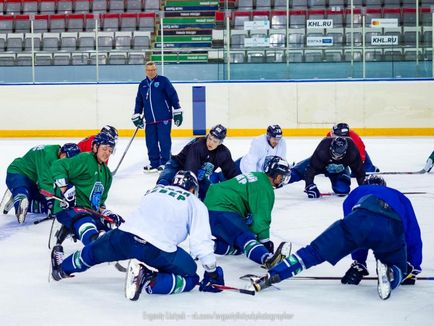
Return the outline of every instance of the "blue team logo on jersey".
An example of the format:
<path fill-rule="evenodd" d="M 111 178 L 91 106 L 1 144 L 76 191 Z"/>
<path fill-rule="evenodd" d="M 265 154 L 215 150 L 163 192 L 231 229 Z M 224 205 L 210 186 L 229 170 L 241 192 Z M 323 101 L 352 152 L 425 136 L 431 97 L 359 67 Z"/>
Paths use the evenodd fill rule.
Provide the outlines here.
<path fill-rule="evenodd" d="M 154 85 L 157 89 L 159 87 L 160 83 L 158 82 L 154 82 Z"/>
<path fill-rule="evenodd" d="M 100 208 L 101 198 L 104 191 L 104 187 L 102 183 L 100 181 L 96 181 L 98 182 L 95 182 L 94 186 L 90 194 L 89 199 L 91 203 L 92 209 L 97 210 Z"/>

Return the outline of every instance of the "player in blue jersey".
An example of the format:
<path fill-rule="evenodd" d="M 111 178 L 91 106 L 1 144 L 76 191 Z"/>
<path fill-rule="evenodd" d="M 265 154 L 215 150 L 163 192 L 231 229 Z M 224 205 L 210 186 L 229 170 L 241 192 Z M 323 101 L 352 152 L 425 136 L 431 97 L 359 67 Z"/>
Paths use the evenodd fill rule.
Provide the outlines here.
<path fill-rule="evenodd" d="M 407 246 L 407 275 L 402 284 L 407 285 L 414 285 L 416 280 L 417 275 L 421 272 L 422 254 L 422 242 L 420 229 L 414 211 L 410 202 L 405 196 L 399 196 L 399 203 L 395 199 L 397 191 L 391 188 L 386 188 L 386 183 L 383 178 L 377 175 L 370 175 L 367 179 L 368 185 L 361 186 L 352 191 L 350 195 L 346 199 L 343 204 L 344 217 L 351 213 L 353 208 L 362 197 L 368 194 L 373 194 L 384 200 L 389 200 L 391 205 L 401 212 L 400 217 L 404 228 L 405 238 Z M 367 268 L 366 261 L 368 254 L 368 249 L 358 249 L 351 254 L 354 261 L 349 269 L 341 280 L 342 284 L 349 284 L 358 285 L 364 276 L 369 275 Z"/>
<path fill-rule="evenodd" d="M 344 207 L 347 214 L 344 218 L 335 222 L 307 246 L 299 250 L 268 271 L 267 275 L 253 282 L 255 289 L 259 291 L 283 280 L 299 273 L 304 270 L 327 261 L 334 265 L 344 257 L 358 249 L 365 248 L 372 249 L 377 260 L 378 292 L 382 299 L 389 298 L 391 290 L 399 286 L 404 278 L 409 275 L 407 271 L 407 236 L 406 231 L 409 227 L 409 221 L 415 221 L 413 209 L 410 202 L 403 194 L 396 190 L 385 186 L 371 185 L 365 185 L 354 190 L 348 197 Z M 418 227 L 412 226 L 415 237 L 420 236 Z"/>

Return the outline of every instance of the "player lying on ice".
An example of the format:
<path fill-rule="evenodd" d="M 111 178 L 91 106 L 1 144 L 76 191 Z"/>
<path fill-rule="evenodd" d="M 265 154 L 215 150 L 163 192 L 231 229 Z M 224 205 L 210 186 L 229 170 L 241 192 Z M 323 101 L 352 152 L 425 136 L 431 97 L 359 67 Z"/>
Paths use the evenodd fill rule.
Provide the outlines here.
<path fill-rule="evenodd" d="M 178 171 L 173 179 L 172 184 L 167 186 L 159 185 L 148 191 L 141 201 L 137 209 L 119 229 L 112 230 L 62 261 L 53 253 L 52 258 L 52 277 L 57 281 L 71 276 L 75 273 L 80 273 L 97 264 L 134 258 L 140 261 L 131 260 L 128 267 L 125 290 L 127 298 L 131 300 L 137 300 L 143 288 L 149 294 L 172 294 L 189 291 L 199 284 L 199 291 L 216 292 L 220 291 L 211 285 L 216 284 L 224 285 L 223 269 L 217 266 L 209 223 L 208 212 L 205 206 L 197 197 L 199 188 L 196 176 L 191 171 Z M 200 259 L 205 271 L 203 279 L 200 283 L 194 258 Z M 178 246 L 189 236 L 191 255 Z M 142 262 L 156 270 L 148 269 Z"/>

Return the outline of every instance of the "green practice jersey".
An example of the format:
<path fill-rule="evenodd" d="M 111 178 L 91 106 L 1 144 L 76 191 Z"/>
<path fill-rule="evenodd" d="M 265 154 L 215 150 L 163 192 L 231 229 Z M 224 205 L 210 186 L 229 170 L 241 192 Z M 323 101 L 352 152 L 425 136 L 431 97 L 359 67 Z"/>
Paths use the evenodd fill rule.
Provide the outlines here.
<path fill-rule="evenodd" d="M 236 176 L 232 179 L 217 184 L 211 185 L 206 195 L 204 202 L 209 211 L 219 211 L 238 212 L 243 218 L 252 213 L 253 223 L 249 226 L 251 231 L 257 235 L 259 240 L 266 239 L 270 236 L 269 232 L 271 221 L 271 213 L 274 203 L 275 197 L 273 188 L 267 175 L 262 172 L 252 172 Z"/>
<path fill-rule="evenodd" d="M 46 190 L 52 191 L 52 183 L 50 175 L 50 166 L 59 158 L 58 155 L 60 149 L 60 145 L 41 145 L 34 147 L 26 153 L 23 157 L 15 159 L 9 166 L 6 173 L 11 173 L 24 175 L 37 184 L 38 187 Z"/>
<path fill-rule="evenodd" d="M 76 206 L 93 209 L 98 211 L 100 208 L 105 206 L 105 202 L 112 182 L 112 175 L 106 164 L 99 164 L 94 154 L 90 152 L 84 152 L 66 160 L 59 160 L 54 163 L 51 168 L 51 173 L 53 182 L 61 179 L 65 179 L 66 183 L 74 185 L 76 189 Z M 54 213 L 58 213 L 61 209 L 57 200 L 54 209 Z M 56 189 L 56 194 L 61 197 L 60 189 Z"/>

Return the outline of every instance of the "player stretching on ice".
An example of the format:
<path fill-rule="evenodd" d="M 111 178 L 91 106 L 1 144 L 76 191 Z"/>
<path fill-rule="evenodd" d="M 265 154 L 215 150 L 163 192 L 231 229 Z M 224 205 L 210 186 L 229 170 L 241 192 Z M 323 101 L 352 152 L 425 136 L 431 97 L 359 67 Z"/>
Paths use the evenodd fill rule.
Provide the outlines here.
<path fill-rule="evenodd" d="M 213 249 L 207 209 L 203 203 L 196 197 L 198 193 L 198 182 L 196 177 L 191 171 L 179 171 L 175 176 L 171 185 L 167 186 L 158 185 L 143 197 L 137 209 L 119 229 L 115 229 L 106 233 L 102 237 L 66 258 L 63 262 L 59 261 L 55 255 L 52 256 L 52 275 L 55 280 L 69 277 L 74 273 L 82 272 L 99 263 L 135 258 L 158 270 L 153 272 L 142 264 L 131 260 L 128 267 L 125 290 L 127 298 L 131 300 L 137 300 L 143 288 L 149 294 L 173 294 L 192 290 L 199 282 L 199 291 L 220 292 L 211 285 L 216 284 L 224 285 L 223 271 L 221 267 L 216 267 L 216 260 Z M 204 277 L 200 283 L 194 258 L 199 258 L 205 270 Z M 188 236 L 191 256 L 179 246 Z"/>
<path fill-rule="evenodd" d="M 350 138 L 344 137 L 325 137 L 318 145 L 311 157 L 298 163 L 292 168 L 289 183 L 305 180 L 305 191 L 309 198 L 318 198 L 322 195 L 314 182 L 315 176 L 322 173 L 330 179 L 333 191 L 337 194 L 341 195 L 345 195 L 350 192 L 351 178 L 349 168 L 355 175 L 359 185 L 363 184 L 365 173 L 358 149 Z"/>
<path fill-rule="evenodd" d="M 85 245 L 95 240 L 98 237 L 100 229 L 106 231 L 110 229 L 112 223 L 118 226 L 123 222 L 122 217 L 106 209 L 105 203 L 112 181 L 112 175 L 106 163 L 113 151 L 116 143 L 112 137 L 104 133 L 99 133 L 93 141 L 92 152 L 82 153 L 69 160 L 60 160 L 53 164 L 51 168 L 52 180 L 56 187 L 56 196 L 63 198 L 62 202 L 56 201 L 54 207 L 54 212 L 58 221 L 64 226 L 62 234 L 71 233 Z M 58 239 L 59 244 L 64 240 Z M 101 216 L 104 215 L 107 219 Z"/>
<path fill-rule="evenodd" d="M 62 146 L 58 145 L 40 145 L 33 148 L 26 153 L 23 157 L 15 159 L 9 166 L 7 170 L 6 184 L 8 188 L 4 196 L 5 203 L 4 208 L 4 214 L 7 214 L 10 209 L 14 206 L 17 219 L 20 224 L 24 223 L 27 213 L 48 213 L 52 208 L 52 203 L 39 193 L 40 189 L 51 187 L 51 182 L 49 172 L 50 166 L 57 160 L 66 157 L 70 158 L 78 154 L 80 151 L 76 144 L 68 143 Z"/>
<path fill-rule="evenodd" d="M 296 275 L 302 271 L 322 263 L 326 261 L 334 265 L 346 256 L 357 249 L 372 249 L 377 260 L 378 292 L 382 299 L 386 299 L 390 296 L 391 290 L 399 286 L 407 272 L 407 244 L 404 224 L 408 222 L 406 215 L 413 211 L 410 201 L 400 192 L 394 189 L 383 186 L 366 186 L 362 192 L 356 188 L 354 202 L 351 193 L 348 198 L 348 203 L 351 202 L 352 207 L 344 218 L 335 222 L 307 246 L 299 250 L 268 271 L 267 275 L 254 281 L 253 285 L 257 291 L 267 288 L 273 284 Z"/>
<path fill-rule="evenodd" d="M 215 253 L 222 255 L 243 253 L 250 259 L 259 264 L 263 264 L 268 268 L 280 261 L 290 249 L 290 244 L 283 241 L 274 254 L 274 245 L 270 238 L 271 213 L 275 197 L 273 188 L 278 188 L 282 186 L 290 174 L 290 168 L 287 161 L 277 156 L 266 159 L 265 172 L 253 172 L 239 175 L 233 179 L 212 185 L 207 194 L 204 202 L 209 211 L 212 235 L 216 237 L 215 244 Z"/>
<path fill-rule="evenodd" d="M 230 151 L 223 143 L 227 133 L 227 129 L 223 126 L 219 124 L 210 129 L 209 134 L 205 137 L 198 137 L 191 141 L 183 148 L 179 154 L 173 156 L 167 163 L 156 184 L 169 185 L 177 171 L 182 170 L 187 170 L 191 171 L 197 175 L 199 181 L 200 189 L 199 198 L 203 200 L 210 184 L 209 178 L 214 171 L 220 167 L 225 179 L 229 179 L 234 177 L 240 173 L 232 159 Z"/>
<path fill-rule="evenodd" d="M 410 202 L 406 197 L 400 197 L 406 210 L 400 214 L 404 230 L 407 247 L 407 278 L 401 283 L 405 285 L 414 285 L 416 280 L 417 275 L 421 272 L 422 254 L 422 243 L 420 229 L 414 211 Z M 364 196 L 368 194 L 374 194 L 380 197 L 387 196 L 388 190 L 385 180 L 381 176 L 375 175 L 371 175 L 366 178 L 365 184 L 353 190 L 343 203 L 344 216 L 348 215 L 359 200 Z M 364 276 L 370 275 L 367 269 L 366 261 L 368 254 L 368 249 L 359 249 L 350 254 L 354 261 L 349 269 L 341 281 L 344 284 L 349 284 L 358 285 Z"/>
<path fill-rule="evenodd" d="M 354 143 L 359 151 L 360 156 L 362 160 L 365 172 L 379 172 L 380 170 L 375 166 L 373 164 L 368 153 L 365 148 L 365 144 L 359 135 L 354 131 L 350 129 L 348 123 L 336 123 L 332 128 L 330 132 L 328 132 L 327 137 L 347 137 L 351 138 Z"/>
<path fill-rule="evenodd" d="M 279 156 L 286 159 L 286 143 L 282 136 L 282 130 L 279 125 L 270 125 L 267 129 L 267 134 L 259 136 L 252 139 L 249 151 L 246 155 L 242 157 L 235 162 L 243 173 L 254 172 L 263 172 L 265 158 L 269 156 Z"/>

